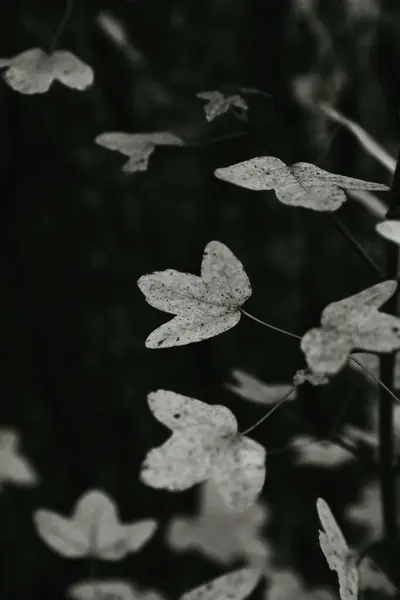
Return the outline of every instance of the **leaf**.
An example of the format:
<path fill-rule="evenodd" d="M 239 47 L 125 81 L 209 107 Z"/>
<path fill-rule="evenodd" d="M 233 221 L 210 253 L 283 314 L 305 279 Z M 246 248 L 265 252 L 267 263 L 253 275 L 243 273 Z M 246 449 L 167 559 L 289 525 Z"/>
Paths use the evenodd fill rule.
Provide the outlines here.
<path fill-rule="evenodd" d="M 307 588 L 301 578 L 293 572 L 288 570 L 282 570 L 273 572 L 265 594 L 265 600 L 334 600 L 334 596 L 328 589 L 320 587 L 312 589 Z"/>
<path fill-rule="evenodd" d="M 352 190 L 356 189 L 388 191 L 389 187 L 383 184 L 365 181 L 340 175 L 332 174 L 309 163 L 301 162 L 289 166 L 280 159 L 270 156 L 253 158 L 227 167 L 217 169 L 214 173 L 217 178 L 247 189 L 255 191 L 275 190 L 276 196 L 282 203 L 293 206 L 299 206 L 318 211 L 336 211 L 347 199 L 343 189 Z"/>
<path fill-rule="evenodd" d="M 329 379 L 326 375 L 319 373 L 315 373 L 306 369 L 302 369 L 297 371 L 293 378 L 293 384 L 296 386 L 302 385 L 307 382 L 312 385 L 316 386 L 325 385 L 329 383 Z"/>
<path fill-rule="evenodd" d="M 374 480 L 364 485 L 361 491 L 361 498 L 349 506 L 346 511 L 346 516 L 351 522 L 362 526 L 364 530 L 363 543 L 370 543 L 381 535 L 382 527 L 380 488 L 379 483 Z"/>
<path fill-rule="evenodd" d="M 246 111 L 248 108 L 246 101 L 239 95 L 224 96 L 220 91 L 205 91 L 197 94 L 197 97 L 208 101 L 204 108 L 206 119 L 209 123 L 217 117 L 227 112 L 232 106 Z"/>
<path fill-rule="evenodd" d="M 314 440 L 310 437 L 305 435 L 297 435 L 292 441 L 290 445 L 296 452 L 295 462 L 298 464 L 321 466 L 327 466 L 331 467 L 341 465 L 351 461 L 355 459 L 354 455 L 350 452 L 339 446 L 327 440 Z"/>
<path fill-rule="evenodd" d="M 47 545 L 61 555 L 71 558 L 91 556 L 107 560 L 120 560 L 130 552 L 138 551 L 152 536 L 157 526 L 155 520 L 143 520 L 127 525 L 121 525 L 118 520 L 118 516 L 116 507 L 112 500 L 104 493 L 98 490 L 91 490 L 78 499 L 74 512 L 69 519 L 47 510 L 39 509 L 34 514 L 34 521 L 38 534 Z"/>
<path fill-rule="evenodd" d="M 206 584 L 202 585 L 191 590 L 182 595 L 180 600 L 245 600 L 253 592 L 261 578 L 263 572 L 258 569 L 250 568 L 243 568 L 229 573 L 212 580 Z"/>
<path fill-rule="evenodd" d="M 148 395 L 148 404 L 155 417 L 171 430 L 172 434 L 163 445 L 149 451 L 142 464 L 140 476 L 142 481 L 153 488 L 173 491 L 186 490 L 194 485 L 211 479 L 217 484 L 220 493 L 229 507 L 237 510 L 246 508 L 255 501 L 261 490 L 265 479 L 265 461 L 266 451 L 261 445 L 247 437 L 238 435 L 236 419 L 229 409 L 218 405 L 212 406 L 191 398 L 169 391 L 159 390 Z"/>
<path fill-rule="evenodd" d="M 145 591 L 141 591 L 130 583 L 122 580 L 91 580 L 77 583 L 73 585 L 67 590 L 67 594 L 72 598 L 76 600 L 164 600 L 159 593 L 152 590 Z"/>
<path fill-rule="evenodd" d="M 400 220 L 385 220 L 380 222 L 375 226 L 375 230 L 385 239 L 394 243 L 400 245 Z"/>
<path fill-rule="evenodd" d="M 339 583 L 339 593 L 341 600 L 357 600 L 358 594 L 358 571 L 355 565 L 355 557 L 350 551 L 345 539 L 326 501 L 318 497 L 317 504 L 317 511 L 323 530 L 319 532 L 320 547 L 327 561 L 329 568 L 337 572 Z"/>
<path fill-rule="evenodd" d="M 47 92 L 53 83 L 57 81 L 72 89 L 83 91 L 92 85 L 94 78 L 93 69 L 70 52 L 66 51 L 56 51 L 49 55 L 39 48 L 34 48 L 25 51 L 11 58 L 5 59 L 0 59 L 0 68 L 7 68 L 3 76 L 7 84 L 14 90 L 27 95 L 43 93 Z"/>
<path fill-rule="evenodd" d="M 360 589 L 363 590 L 367 589 L 379 591 L 385 594 L 385 595 L 394 596 L 399 592 L 398 588 L 392 583 L 386 575 L 373 560 L 368 556 L 364 556 L 359 567 Z"/>
<path fill-rule="evenodd" d="M 263 405 L 271 405 L 276 403 L 292 389 L 292 386 L 288 385 L 268 385 L 263 383 L 255 377 L 239 369 L 235 369 L 232 371 L 232 375 L 237 381 L 233 384 L 226 384 L 225 387 L 242 398 Z M 292 400 L 296 398 L 296 393 L 293 393 L 291 397 Z"/>
<path fill-rule="evenodd" d="M 215 483 L 210 479 L 201 486 L 201 504 L 198 516 L 190 518 L 179 517 L 172 520 L 169 524 L 167 534 L 167 540 L 170 547 L 178 551 L 183 551 L 193 548 L 215 561 L 222 564 L 228 564 L 235 560 L 243 558 L 248 562 L 265 562 L 269 557 L 271 551 L 261 535 L 260 530 L 267 520 L 267 512 L 263 505 L 256 503 L 250 506 L 246 510 L 238 512 L 227 507 Z"/>
<path fill-rule="evenodd" d="M 203 256 L 201 268 L 201 277 L 169 269 L 140 277 L 137 284 L 149 304 L 157 309 L 176 315 L 173 319 L 162 325 L 150 334 L 145 343 L 147 348 L 164 348 L 198 342 L 215 336 L 228 330 L 238 323 L 241 317 L 240 306 L 251 296 L 251 286 L 242 264 L 230 250 L 221 242 L 213 241 L 207 244 Z"/>
<path fill-rule="evenodd" d="M 129 157 L 129 160 L 123 165 L 122 170 L 126 173 L 147 171 L 149 159 L 153 152 L 156 146 L 180 146 L 184 144 L 183 140 L 169 132 L 163 132 L 143 133 L 131 134 L 123 132 L 105 132 L 99 135 L 95 138 L 95 142 L 106 149 L 118 151 L 122 154 Z"/>
<path fill-rule="evenodd" d="M 3 482 L 16 484 L 26 486 L 34 485 L 38 480 L 37 475 L 25 457 L 20 453 L 18 448 L 19 444 L 19 435 L 15 431 L 7 429 L 0 429 L 0 490 Z"/>
<path fill-rule="evenodd" d="M 309 330 L 303 337 L 301 341 L 301 346 L 309 366 L 314 372 L 333 375 L 338 372 L 347 362 L 349 352 L 354 348 L 374 352 L 392 352 L 400 348 L 400 318 L 378 311 L 379 307 L 383 304 L 393 295 L 397 288 L 397 282 L 393 280 L 387 280 L 364 290 L 359 293 L 329 305 L 323 310 L 321 320 L 321 327 Z"/>

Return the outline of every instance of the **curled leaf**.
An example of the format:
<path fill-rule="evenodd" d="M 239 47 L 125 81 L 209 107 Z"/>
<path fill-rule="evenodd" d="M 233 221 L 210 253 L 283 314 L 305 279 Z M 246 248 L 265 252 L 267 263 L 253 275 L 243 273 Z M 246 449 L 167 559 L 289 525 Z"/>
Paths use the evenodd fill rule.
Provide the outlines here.
<path fill-rule="evenodd" d="M 237 381 L 233 384 L 226 384 L 225 387 L 242 398 L 263 405 L 271 405 L 276 403 L 284 396 L 289 393 L 292 388 L 290 385 L 269 385 L 265 384 L 255 377 L 239 369 L 234 369 L 231 374 Z M 294 392 L 291 396 L 292 400 L 296 398 L 296 394 Z"/>
<path fill-rule="evenodd" d="M 208 101 L 204 108 L 206 119 L 210 122 L 219 116 L 225 113 L 232 107 L 238 108 L 246 111 L 248 108 L 246 101 L 239 95 L 224 96 L 220 91 L 204 91 L 197 94 L 197 97 Z"/>
<path fill-rule="evenodd" d="M 149 304 L 161 310 L 176 315 L 173 319 L 162 325 L 150 334 L 146 341 L 146 348 L 162 348 L 185 345 L 213 337 L 230 329 L 238 323 L 241 317 L 240 306 L 251 296 L 251 286 L 242 264 L 224 244 L 213 240 L 206 245 L 201 266 L 201 277 L 169 269 L 140 277 L 137 283 Z"/>
<path fill-rule="evenodd" d="M 375 226 L 375 230 L 385 239 L 394 243 L 400 245 L 400 220 L 385 220 L 380 222 Z"/>
<path fill-rule="evenodd" d="M 166 132 L 141 133 L 133 134 L 122 132 L 105 132 L 99 135 L 95 138 L 95 142 L 99 145 L 107 149 L 117 151 L 129 157 L 129 160 L 123 165 L 122 170 L 127 173 L 147 171 L 149 159 L 153 152 L 156 146 L 180 146 L 184 144 L 183 140 L 171 133 Z"/>
<path fill-rule="evenodd" d="M 171 430 L 172 434 L 164 444 L 148 452 L 142 465 L 140 476 L 143 482 L 152 487 L 176 491 L 188 489 L 196 484 L 212 479 L 218 488 L 227 505 L 233 509 L 243 510 L 253 503 L 261 491 L 265 478 L 265 450 L 261 445 L 247 437 L 238 435 L 236 419 L 229 409 L 220 405 L 212 406 L 199 401 L 164 389 L 150 394 L 148 400 L 149 407 L 155 416 Z"/>
<path fill-rule="evenodd" d="M 29 95 L 47 92 L 55 80 L 68 87 L 82 92 L 92 85 L 94 78 L 93 70 L 85 63 L 70 52 L 58 50 L 49 55 L 39 48 L 34 48 L 7 59 L 0 59 L 0 68 L 6 68 L 3 77 L 7 84 L 13 89 L 23 94 Z"/>
<path fill-rule="evenodd" d="M 385 185 L 330 173 L 309 163 L 301 162 L 289 166 L 280 159 L 270 156 L 253 158 L 227 167 L 217 169 L 214 174 L 219 179 L 253 191 L 275 190 L 276 196 L 282 203 L 293 206 L 299 206 L 318 211 L 335 211 L 347 200 L 344 189 L 353 190 L 361 189 L 366 190 L 386 191 L 390 188 Z"/>

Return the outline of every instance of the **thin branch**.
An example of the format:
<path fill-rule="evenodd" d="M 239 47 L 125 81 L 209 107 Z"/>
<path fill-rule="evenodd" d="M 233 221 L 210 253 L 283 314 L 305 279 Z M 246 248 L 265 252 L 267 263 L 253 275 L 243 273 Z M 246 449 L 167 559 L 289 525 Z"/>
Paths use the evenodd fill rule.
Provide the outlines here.
<path fill-rule="evenodd" d="M 252 315 L 246 311 L 242 309 L 240 309 L 240 311 L 243 315 L 252 320 L 268 328 L 283 334 L 300 340 L 302 337 L 298 335 L 272 325 Z"/>
<path fill-rule="evenodd" d="M 378 385 L 398 403 L 400 404 L 400 400 L 389 387 L 387 387 L 383 381 L 372 373 L 372 372 L 365 367 L 360 361 L 350 354 L 349 353 L 349 358 L 354 362 L 365 372 L 378 383 Z"/>
<path fill-rule="evenodd" d="M 266 414 L 255 423 L 251 426 L 242 432 L 239 432 L 239 435 L 245 435 L 249 433 L 258 427 L 262 423 L 270 417 L 292 394 L 296 389 L 295 385 L 291 390 L 282 397 Z"/>
<path fill-rule="evenodd" d="M 328 214 L 332 220 L 332 221 L 335 226 L 345 239 L 349 242 L 359 255 L 373 272 L 382 280 L 385 278 L 382 270 L 373 260 L 359 243 L 354 237 L 341 220 L 334 212 L 330 212 L 326 214 Z"/>
<path fill-rule="evenodd" d="M 51 42 L 49 48 L 49 53 L 53 53 L 56 48 L 57 44 L 66 25 L 72 13 L 74 5 L 74 0 L 66 0 L 66 4 L 65 6 L 64 13 Z"/>

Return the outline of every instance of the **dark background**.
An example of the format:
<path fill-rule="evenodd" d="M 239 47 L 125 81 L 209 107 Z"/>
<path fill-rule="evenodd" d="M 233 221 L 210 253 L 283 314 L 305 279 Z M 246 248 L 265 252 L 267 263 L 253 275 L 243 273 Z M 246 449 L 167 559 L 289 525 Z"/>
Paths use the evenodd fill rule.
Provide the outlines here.
<path fill-rule="evenodd" d="M 29 97 L 17 94 L 0 81 L 1 299 L 1 424 L 19 430 L 22 448 L 41 477 L 40 485 L 32 489 L 7 486 L 0 496 L 0 596 L 6 600 L 63 598 L 65 587 L 88 575 L 85 561 L 61 559 L 41 542 L 32 525 L 32 511 L 42 506 L 68 515 L 79 495 L 92 487 L 101 487 L 117 501 L 123 521 L 155 516 L 162 523 L 156 537 L 140 552 L 119 563 L 97 564 L 97 575 L 124 577 L 173 597 L 224 571 L 194 553 L 180 557 L 164 547 L 163 526 L 174 515 L 195 510 L 196 490 L 175 494 L 150 489 L 138 481 L 139 466 L 147 450 L 165 440 L 165 432 L 148 411 L 146 393 L 161 387 L 232 408 L 244 428 L 260 417 L 263 410 L 235 397 L 222 386 L 229 381 L 232 368 L 241 368 L 269 383 L 287 383 L 304 362 L 296 342 L 246 320 L 222 336 L 197 344 L 160 351 L 145 349 L 145 337 L 168 317 L 147 305 L 135 282 L 142 274 L 167 268 L 198 273 L 204 245 L 213 238 L 227 244 L 244 264 L 254 289 L 246 309 L 268 322 L 300 334 L 315 324 L 324 305 L 377 282 L 324 214 L 282 206 L 272 192 L 255 194 L 226 184 L 213 177 L 214 168 L 269 153 L 289 162 L 308 161 L 341 174 L 390 183 L 390 175 L 358 146 L 349 133 L 308 110 L 296 98 L 293 84 L 298 76 L 316 76 L 315 99 L 325 99 L 356 120 L 393 153 L 397 148 L 400 69 L 400 9 L 395 1 L 327 0 L 312 3 L 281 0 L 159 0 L 114 1 L 77 0 L 57 46 L 74 52 L 95 70 L 95 85 L 83 94 L 55 84 L 47 94 Z M 340 521 L 344 508 L 358 497 L 361 484 L 372 477 L 360 463 L 333 469 L 294 467 L 290 455 L 281 454 L 268 460 L 269 471 L 263 494 L 273 516 L 268 534 L 275 545 L 277 563 L 299 570 L 310 583 L 337 584 L 318 547 L 315 498 L 325 496 Z M 0 9 L 0 56 L 11 56 L 30 47 L 48 48 L 66 7 L 62 1 L 4 0 Z M 370 392 L 362 377 L 346 368 L 326 389 L 303 388 L 297 409 L 309 422 L 312 432 L 327 432 L 343 402 L 349 402 L 346 419 L 361 423 Z M 145 173 L 125 176 L 120 170 L 124 157 L 95 145 L 94 137 L 104 131 L 154 131 L 166 129 L 200 145 L 183 148 L 157 148 Z M 260 95 L 248 96 L 250 124 L 257 133 L 210 144 L 213 138 L 244 129 L 232 114 L 225 115 L 208 124 L 196 92 L 213 89 L 232 91 L 237 86 L 256 88 L 272 94 L 272 100 Z M 384 244 L 374 232 L 375 218 L 352 199 L 339 210 L 340 217 L 378 263 L 383 261 Z M 298 429 L 284 416 L 289 407 L 254 432 L 253 437 L 269 448 L 280 446 Z M 107 37 L 95 19 L 105 9 L 122 23 L 136 52 L 133 61 Z M 356 546 L 360 528 L 343 523 L 344 531 Z"/>

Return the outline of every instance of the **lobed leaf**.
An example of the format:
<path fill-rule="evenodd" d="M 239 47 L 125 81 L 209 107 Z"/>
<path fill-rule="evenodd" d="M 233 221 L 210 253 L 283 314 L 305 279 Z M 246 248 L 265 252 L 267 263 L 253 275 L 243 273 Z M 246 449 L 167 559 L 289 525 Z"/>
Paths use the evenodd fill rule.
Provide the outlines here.
<path fill-rule="evenodd" d="M 197 587 L 182 595 L 180 600 L 245 600 L 251 594 L 258 584 L 263 573 L 258 569 L 252 568 L 243 568 L 229 573 L 212 580 L 206 584 Z"/>

